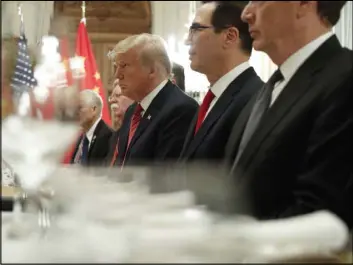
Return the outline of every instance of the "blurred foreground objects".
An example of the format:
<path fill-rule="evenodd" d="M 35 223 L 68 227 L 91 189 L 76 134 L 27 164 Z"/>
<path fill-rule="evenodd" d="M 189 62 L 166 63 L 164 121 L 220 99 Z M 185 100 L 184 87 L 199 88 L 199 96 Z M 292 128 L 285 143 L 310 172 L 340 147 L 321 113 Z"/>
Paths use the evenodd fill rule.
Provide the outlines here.
<path fill-rule="evenodd" d="M 336 216 L 326 211 L 280 220 L 266 221 L 258 221 L 248 216 L 227 213 L 221 205 L 227 203 L 227 189 L 220 170 L 218 182 L 211 167 L 178 170 L 167 168 L 154 168 L 126 167 L 122 173 L 119 169 L 109 168 L 83 169 L 79 167 L 70 166 L 59 168 L 45 180 L 37 191 L 41 193 L 50 216 L 38 218 L 37 209 L 35 200 L 29 200 L 24 204 L 23 211 L 15 215 L 11 213 L 2 213 L 2 262 L 103 262 L 120 263 L 152 262 L 175 263 L 206 262 L 219 263 L 223 262 L 242 263 L 262 262 L 267 263 L 297 261 L 338 260 L 346 254 L 349 237 L 347 226 Z M 43 233 L 43 220 L 48 221 L 45 232 Z"/>

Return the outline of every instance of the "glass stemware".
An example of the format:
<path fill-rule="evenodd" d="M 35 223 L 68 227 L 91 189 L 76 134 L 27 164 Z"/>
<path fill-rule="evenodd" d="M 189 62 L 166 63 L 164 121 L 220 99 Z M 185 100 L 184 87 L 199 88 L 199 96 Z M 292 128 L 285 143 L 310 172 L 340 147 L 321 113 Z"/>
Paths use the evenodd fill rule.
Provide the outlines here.
<path fill-rule="evenodd" d="M 23 199 L 38 211 L 38 225 L 44 232 L 51 226 L 49 208 L 51 198 L 54 194 L 50 190 L 42 191 L 41 186 L 53 173 L 59 167 L 62 157 L 79 132 L 79 127 L 76 121 L 79 88 L 75 85 L 84 75 L 84 70 L 82 64 L 73 64 L 72 74 L 75 82 L 69 87 L 66 77 L 66 71 L 71 69 L 65 69 L 64 64 L 58 51 L 59 40 L 53 36 L 44 36 L 42 40 L 41 53 L 33 75 L 37 84 L 32 88 L 24 81 L 23 88 L 16 92 L 13 97 L 14 111 L 3 119 L 2 128 L 2 154 L 16 173 L 21 190 L 14 198 L 15 209 L 21 208 Z M 21 219 L 19 217 L 21 210 L 15 210 L 14 215 L 14 221 L 16 230 Z M 25 68 L 24 79 L 29 77 L 28 72 Z M 17 72 L 17 79 L 21 73 Z"/>

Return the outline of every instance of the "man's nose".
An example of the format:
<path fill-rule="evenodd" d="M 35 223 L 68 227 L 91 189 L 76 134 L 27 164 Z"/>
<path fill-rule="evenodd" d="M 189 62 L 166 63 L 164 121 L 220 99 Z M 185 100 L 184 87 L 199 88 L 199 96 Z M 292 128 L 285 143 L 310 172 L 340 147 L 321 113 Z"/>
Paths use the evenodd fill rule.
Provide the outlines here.
<path fill-rule="evenodd" d="M 248 3 L 248 5 L 243 9 L 242 15 L 241 13 L 241 18 L 243 22 L 247 23 L 251 23 L 252 22 L 254 18 L 254 14 L 251 9 L 251 8 Z"/>

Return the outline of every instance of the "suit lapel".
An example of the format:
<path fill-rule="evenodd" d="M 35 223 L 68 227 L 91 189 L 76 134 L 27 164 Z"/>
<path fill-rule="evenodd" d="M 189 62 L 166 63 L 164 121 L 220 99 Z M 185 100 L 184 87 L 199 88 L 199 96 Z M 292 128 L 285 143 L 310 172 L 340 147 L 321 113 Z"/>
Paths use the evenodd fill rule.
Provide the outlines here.
<path fill-rule="evenodd" d="M 119 133 L 119 144 L 118 151 L 119 149 L 118 157 L 122 156 L 121 157 L 123 160 L 124 155 L 126 152 L 129 135 L 130 126 L 131 122 L 132 116 L 137 105 L 137 103 L 133 103 L 129 108 L 126 113 L 124 118 L 124 122 L 126 120 L 128 121 L 125 126 L 123 121 L 123 124 L 124 126 L 120 128 Z"/>
<path fill-rule="evenodd" d="M 226 162 L 232 163 L 232 161 L 231 160 L 235 158 L 236 152 L 240 143 L 241 138 L 247 122 L 249 118 L 252 109 L 257 97 L 258 93 L 257 93 L 253 95 L 253 96 L 245 106 L 236 120 L 236 121 L 233 127 L 227 143 L 225 154 Z"/>
<path fill-rule="evenodd" d="M 174 89 L 174 85 L 169 81 L 167 83 L 156 96 L 152 101 L 148 108 L 143 115 L 134 136 L 131 141 L 129 149 L 133 147 L 133 146 L 146 129 L 154 120 L 160 112 L 171 90 Z"/>
<path fill-rule="evenodd" d="M 205 119 L 201 126 L 199 130 L 192 140 L 191 144 L 187 150 L 185 156 L 190 157 L 196 150 L 208 133 L 219 119 L 223 113 L 225 113 L 227 109 L 230 105 L 235 97 L 240 93 L 242 89 L 246 89 L 246 83 L 252 76 L 256 76 L 255 70 L 251 67 L 246 70 L 240 75 L 233 80 L 217 101 L 215 105 Z"/>
<path fill-rule="evenodd" d="M 194 137 L 194 133 L 198 117 L 198 113 L 197 111 L 193 119 L 189 128 L 189 130 L 186 136 L 182 150 L 180 156 L 181 158 L 185 158 L 186 155 L 189 149 L 190 149 L 189 146 L 191 143 Z"/>
<path fill-rule="evenodd" d="M 88 154 L 88 158 L 90 158 L 92 151 L 94 148 L 97 136 L 99 132 L 102 128 L 104 125 L 104 124 L 103 120 L 100 120 L 97 125 L 93 134 L 91 142 L 89 148 Z"/>
<path fill-rule="evenodd" d="M 76 155 L 77 152 L 80 144 L 82 140 L 82 134 L 79 135 L 81 136 L 79 136 L 77 141 L 76 144 L 74 151 L 71 158 L 71 164 L 74 163 L 74 162 Z"/>
<path fill-rule="evenodd" d="M 322 61 L 324 57 L 327 61 L 339 51 L 342 49 L 336 37 L 332 37 L 327 41 L 318 49 L 314 53 L 298 70 L 286 86 L 263 119 L 251 138 L 242 155 L 239 162 L 246 168 L 248 163 L 251 161 L 253 155 L 257 153 L 258 148 L 276 126 L 291 110 L 295 105 L 310 89 L 310 88 L 316 84 L 312 84 L 313 78 L 325 65 Z"/>

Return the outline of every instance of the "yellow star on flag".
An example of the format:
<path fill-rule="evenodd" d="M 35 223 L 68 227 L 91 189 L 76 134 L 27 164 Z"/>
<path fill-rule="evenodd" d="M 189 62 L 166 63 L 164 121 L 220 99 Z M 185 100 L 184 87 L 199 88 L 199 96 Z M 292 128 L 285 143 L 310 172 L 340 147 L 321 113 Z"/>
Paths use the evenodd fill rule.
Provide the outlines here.
<path fill-rule="evenodd" d="M 100 75 L 97 71 L 94 76 L 96 80 L 99 80 L 100 79 Z"/>

